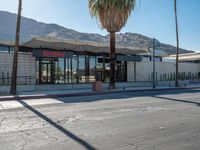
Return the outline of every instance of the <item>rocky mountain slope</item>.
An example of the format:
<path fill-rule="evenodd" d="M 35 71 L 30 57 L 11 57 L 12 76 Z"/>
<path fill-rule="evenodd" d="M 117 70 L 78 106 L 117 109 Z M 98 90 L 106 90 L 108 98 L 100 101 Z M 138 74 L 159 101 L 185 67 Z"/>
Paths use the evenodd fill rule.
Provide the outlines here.
<path fill-rule="evenodd" d="M 56 24 L 48 24 L 40 22 L 38 22 L 35 20 L 23 17 L 22 19 L 21 32 L 21 38 L 24 42 L 35 36 L 49 36 L 59 38 L 73 39 L 77 39 L 91 41 L 100 41 L 109 42 L 109 36 L 104 36 L 97 34 L 81 33 L 74 30 L 68 29 L 63 27 Z M 17 18 L 16 14 L 10 13 L 11 12 L 0 11 L 0 39 L 6 39 L 13 40 L 15 36 L 16 16 Z M 117 40 L 117 44 L 129 46 L 135 46 L 143 48 L 146 48 L 151 38 L 135 33 L 125 33 L 123 34 L 121 33 L 116 35 Z M 162 43 L 161 44 L 161 49 L 163 49 L 166 53 L 171 54 L 175 54 L 176 50 L 174 46 Z M 180 53 L 185 53 L 192 52 L 184 49 L 180 49 Z"/>

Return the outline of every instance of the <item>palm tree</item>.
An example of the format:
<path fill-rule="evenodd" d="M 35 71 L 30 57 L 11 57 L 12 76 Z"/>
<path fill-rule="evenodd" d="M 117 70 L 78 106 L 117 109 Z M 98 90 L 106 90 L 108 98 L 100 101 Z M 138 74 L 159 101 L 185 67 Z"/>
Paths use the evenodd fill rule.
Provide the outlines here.
<path fill-rule="evenodd" d="M 99 21 L 102 28 L 107 30 L 110 34 L 110 80 L 109 89 L 115 89 L 115 63 L 116 59 L 115 48 L 115 33 L 120 31 L 125 25 L 131 13 L 135 6 L 136 2 L 136 0 L 89 0 L 89 9 L 92 17 L 96 17 Z"/>
<path fill-rule="evenodd" d="M 174 0 L 174 12 L 175 16 L 176 30 L 176 41 L 177 45 L 176 56 L 176 75 L 175 86 L 178 87 L 179 86 L 178 81 L 179 74 L 178 76 L 179 68 L 179 34 L 178 25 L 177 10 L 177 2 L 178 1 Z"/>
<path fill-rule="evenodd" d="M 19 42 L 20 35 L 20 31 L 21 17 L 22 4 L 22 0 L 19 0 L 18 12 L 17 19 L 16 34 L 15 43 L 15 47 L 13 60 L 13 64 L 12 75 L 11 86 L 10 93 L 14 95 L 16 94 L 16 90 L 17 78 L 17 74 L 18 58 Z"/>

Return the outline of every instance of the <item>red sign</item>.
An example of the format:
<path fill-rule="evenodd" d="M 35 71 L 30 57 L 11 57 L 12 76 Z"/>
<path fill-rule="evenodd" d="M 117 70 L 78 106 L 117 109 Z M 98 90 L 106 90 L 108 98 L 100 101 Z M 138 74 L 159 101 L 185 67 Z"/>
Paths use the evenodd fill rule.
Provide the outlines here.
<path fill-rule="evenodd" d="M 48 51 L 44 50 L 43 52 L 42 50 L 42 56 L 45 57 L 51 57 L 64 58 L 65 56 L 65 52 L 55 51 Z"/>
<path fill-rule="evenodd" d="M 73 53 L 71 52 L 63 51 L 49 50 L 42 50 L 34 49 L 33 52 L 33 56 L 35 57 L 39 57 L 54 58 L 73 58 Z"/>

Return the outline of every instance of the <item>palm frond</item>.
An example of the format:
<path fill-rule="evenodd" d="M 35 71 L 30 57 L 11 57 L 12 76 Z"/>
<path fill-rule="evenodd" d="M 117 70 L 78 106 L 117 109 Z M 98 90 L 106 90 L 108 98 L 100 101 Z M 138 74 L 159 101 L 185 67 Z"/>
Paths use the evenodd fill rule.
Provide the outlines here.
<path fill-rule="evenodd" d="M 123 26 L 125 26 L 126 23 L 130 15 L 136 4 L 136 0 L 89 0 L 89 7 L 90 13 L 92 17 L 96 17 L 99 21 L 101 25 L 101 27 L 107 29 L 108 32 L 116 32 L 120 31 Z"/>

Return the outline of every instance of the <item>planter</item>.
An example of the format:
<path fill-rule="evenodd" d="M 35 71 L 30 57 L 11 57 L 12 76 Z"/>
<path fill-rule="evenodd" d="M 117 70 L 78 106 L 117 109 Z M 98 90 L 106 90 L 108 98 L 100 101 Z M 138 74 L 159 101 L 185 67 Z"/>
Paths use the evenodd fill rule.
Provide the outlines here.
<path fill-rule="evenodd" d="M 102 82 L 100 81 L 95 81 L 94 83 L 93 81 L 92 88 L 94 92 L 101 92 L 102 90 Z"/>

